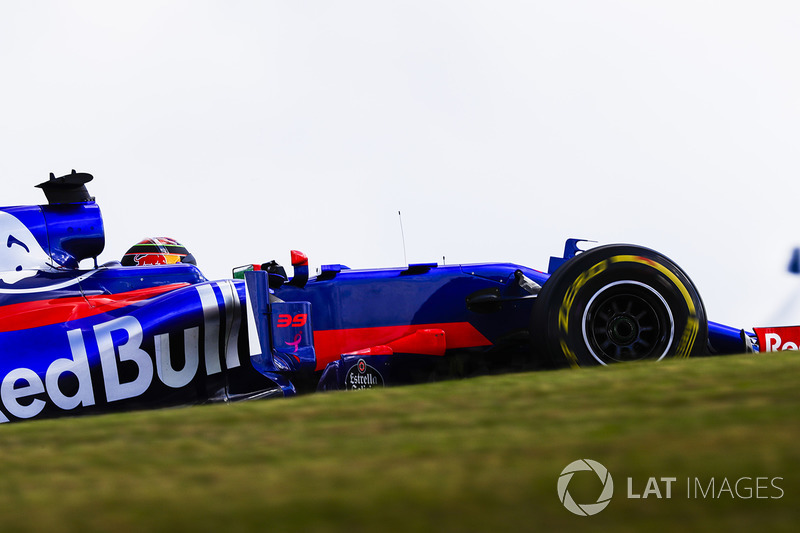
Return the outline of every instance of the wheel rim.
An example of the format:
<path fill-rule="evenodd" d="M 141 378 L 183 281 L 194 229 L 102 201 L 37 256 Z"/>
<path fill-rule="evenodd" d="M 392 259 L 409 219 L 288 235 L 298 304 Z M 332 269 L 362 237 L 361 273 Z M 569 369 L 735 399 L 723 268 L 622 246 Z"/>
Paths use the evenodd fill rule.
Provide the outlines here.
<path fill-rule="evenodd" d="M 603 365 L 614 362 L 625 362 L 646 359 L 664 359 L 672 346 L 675 328 L 672 313 L 669 306 L 661 294 L 651 287 L 640 282 L 629 280 L 622 280 L 607 285 L 594 294 L 587 304 L 584 313 L 582 323 L 585 344 L 593 358 Z"/>

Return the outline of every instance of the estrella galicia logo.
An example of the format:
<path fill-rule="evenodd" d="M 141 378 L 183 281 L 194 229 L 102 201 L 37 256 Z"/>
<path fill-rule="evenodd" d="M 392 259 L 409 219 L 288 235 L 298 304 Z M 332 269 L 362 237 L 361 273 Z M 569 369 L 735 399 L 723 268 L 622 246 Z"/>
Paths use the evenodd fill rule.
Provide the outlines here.
<path fill-rule="evenodd" d="M 353 365 L 349 370 L 346 379 L 346 388 L 352 390 L 363 389 L 384 386 L 384 381 L 382 376 L 378 370 L 367 364 L 364 359 L 359 359 L 356 365 Z"/>
<path fill-rule="evenodd" d="M 590 459 L 580 459 L 571 463 L 564 468 L 559 477 L 557 486 L 559 498 L 566 509 L 575 514 L 581 516 L 591 516 L 599 513 L 607 507 L 613 495 L 613 481 L 611 476 L 607 469 L 601 464 Z M 593 471 L 599 478 L 603 486 L 602 491 L 597 499 L 596 503 L 579 504 L 574 501 L 568 490 L 568 487 L 575 473 L 581 471 Z"/>

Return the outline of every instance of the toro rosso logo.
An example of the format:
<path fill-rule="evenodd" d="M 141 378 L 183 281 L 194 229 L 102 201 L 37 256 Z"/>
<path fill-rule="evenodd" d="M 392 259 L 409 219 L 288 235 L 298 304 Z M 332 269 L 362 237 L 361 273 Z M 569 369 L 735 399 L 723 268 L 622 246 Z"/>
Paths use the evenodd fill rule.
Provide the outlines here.
<path fill-rule="evenodd" d="M 76 328 L 65 331 L 70 353 L 51 362 L 43 374 L 26 367 L 13 369 L 5 375 L 0 383 L 0 423 L 9 422 L 8 414 L 20 419 L 28 419 L 38 416 L 49 403 L 66 411 L 96 405 L 98 389 L 102 389 L 107 403 L 139 397 L 149 390 L 155 380 L 172 390 L 188 386 L 197 377 L 201 367 L 201 345 L 205 374 L 210 376 L 222 372 L 222 365 L 229 369 L 241 366 L 237 347 L 241 315 L 240 302 L 232 282 L 218 282 L 191 287 L 200 299 L 203 317 L 203 336 L 199 325 L 183 330 L 184 343 L 183 356 L 177 363 L 171 352 L 168 333 L 153 335 L 148 346 L 154 346 L 154 355 L 143 349 L 146 333 L 139 319 L 132 315 L 126 315 L 94 325 L 91 329 Z M 96 346 L 99 354 L 99 372 L 91 365 L 87 348 Z M 220 350 L 220 334 L 227 340 L 223 354 Z M 222 305 L 218 303 L 215 287 L 222 293 Z"/>

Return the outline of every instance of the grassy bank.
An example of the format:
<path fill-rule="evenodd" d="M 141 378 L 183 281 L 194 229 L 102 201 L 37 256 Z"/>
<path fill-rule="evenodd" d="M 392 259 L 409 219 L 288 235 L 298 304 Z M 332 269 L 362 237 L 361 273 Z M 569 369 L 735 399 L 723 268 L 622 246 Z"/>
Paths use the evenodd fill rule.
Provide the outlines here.
<path fill-rule="evenodd" d="M 290 399 L 25 423 L 0 426 L 0 531 L 268 531 L 520 531 L 585 529 L 613 531 L 734 530 L 795 530 L 800 514 L 797 508 L 800 485 L 800 355 L 741 356 L 499 376 L 411 387 L 314 395 Z M 560 504 L 555 484 L 564 466 L 583 457 L 605 464 L 615 481 L 615 495 L 607 509 L 592 518 L 572 515 Z M 599 494 L 599 480 L 580 472 L 569 489 L 578 503 L 593 503 Z M 629 477 L 633 494 L 642 495 L 651 476 L 656 478 L 665 497 L 664 477 L 674 477 L 671 498 L 627 498 Z M 739 494 L 716 493 L 726 479 L 730 485 L 742 478 Z M 769 486 L 748 498 L 745 486 Z M 697 482 L 708 495 L 696 494 Z"/>

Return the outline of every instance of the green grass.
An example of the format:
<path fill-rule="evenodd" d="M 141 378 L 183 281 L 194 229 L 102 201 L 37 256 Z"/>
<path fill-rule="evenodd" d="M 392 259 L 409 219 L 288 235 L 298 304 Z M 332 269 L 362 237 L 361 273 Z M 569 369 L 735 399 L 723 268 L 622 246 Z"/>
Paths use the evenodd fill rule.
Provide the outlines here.
<path fill-rule="evenodd" d="M 800 514 L 797 508 L 800 485 L 800 357 L 796 354 L 741 356 L 499 376 L 400 388 L 312 395 L 299 398 L 0 425 L 0 533 L 20 531 L 232 531 L 382 531 L 541 531 L 585 529 L 619 531 L 795 530 Z M 607 509 L 593 517 L 572 516 L 559 502 L 555 484 L 565 465 L 582 457 L 602 462 L 614 477 L 615 495 Z M 686 479 L 732 483 L 742 477 L 775 477 L 783 498 L 687 498 Z M 677 477 L 671 499 L 627 499 L 627 478 L 632 477 L 634 492 L 641 494 L 650 477 Z M 588 473 L 577 474 L 569 490 L 579 503 L 589 503 L 600 494 Z M 781 495 L 772 487 L 761 495 Z"/>

